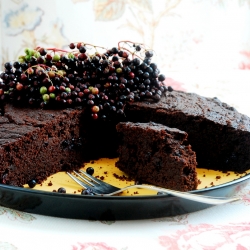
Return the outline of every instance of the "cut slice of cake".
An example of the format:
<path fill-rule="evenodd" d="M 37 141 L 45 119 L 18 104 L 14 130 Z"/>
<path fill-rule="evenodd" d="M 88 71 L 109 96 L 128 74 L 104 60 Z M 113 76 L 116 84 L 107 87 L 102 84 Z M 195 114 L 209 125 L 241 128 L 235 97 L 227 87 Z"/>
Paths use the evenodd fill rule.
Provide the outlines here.
<path fill-rule="evenodd" d="M 50 175 L 63 170 L 69 170 L 78 169 L 82 165 L 84 161 L 82 140 L 81 139 L 82 109 L 46 110 L 26 108 L 21 108 L 15 107 L 9 104 L 6 104 L 3 116 L 0 116 L 0 179 L 0 183 L 21 186 L 31 180 L 35 180 L 39 183 Z"/>
<path fill-rule="evenodd" d="M 116 163 L 116 167 L 128 174 L 130 177 L 142 182 L 180 191 L 189 191 L 197 188 L 198 182 L 196 170 L 196 154 L 192 150 L 190 145 L 187 145 L 187 133 L 177 129 L 154 123 L 140 123 L 122 122 L 117 125 L 117 129 L 120 145 L 118 149 L 119 159 Z"/>

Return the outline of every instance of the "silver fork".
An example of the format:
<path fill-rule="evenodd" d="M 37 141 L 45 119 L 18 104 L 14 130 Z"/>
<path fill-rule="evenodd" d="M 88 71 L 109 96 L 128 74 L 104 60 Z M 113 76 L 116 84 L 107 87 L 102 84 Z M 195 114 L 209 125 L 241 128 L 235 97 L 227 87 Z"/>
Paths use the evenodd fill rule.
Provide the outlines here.
<path fill-rule="evenodd" d="M 239 197 L 215 197 L 200 195 L 195 194 L 187 192 L 182 192 L 154 186 L 150 185 L 131 185 L 124 188 L 120 188 L 113 186 L 94 177 L 81 170 L 79 170 L 80 173 L 73 171 L 76 176 L 75 176 L 68 172 L 67 173 L 72 179 L 85 189 L 91 189 L 95 195 L 106 196 L 112 196 L 132 188 L 136 188 L 152 190 L 165 193 L 173 196 L 182 198 L 194 201 L 213 205 L 217 205 L 229 203 L 235 201 L 242 199 Z M 81 180 L 76 177 L 77 175 Z"/>

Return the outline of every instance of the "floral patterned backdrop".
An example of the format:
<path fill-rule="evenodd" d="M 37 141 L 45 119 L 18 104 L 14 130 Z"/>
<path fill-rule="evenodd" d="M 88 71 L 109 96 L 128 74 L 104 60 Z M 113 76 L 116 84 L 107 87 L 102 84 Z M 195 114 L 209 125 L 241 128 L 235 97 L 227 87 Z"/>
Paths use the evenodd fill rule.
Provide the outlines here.
<path fill-rule="evenodd" d="M 158 62 L 165 71 L 174 71 L 200 69 L 235 69 L 250 70 L 250 0 L 160 0 L 156 1 L 150 0 L 47 0 L 40 1 L 28 0 L 0 0 L 1 27 L 0 32 L 1 38 L 0 47 L 1 51 L 0 58 L 0 63 L 10 60 L 14 60 L 22 52 L 24 47 L 49 46 L 64 48 L 71 42 L 81 41 L 109 47 L 116 45 L 119 40 L 131 40 L 137 42 L 143 42 L 156 51 Z"/>

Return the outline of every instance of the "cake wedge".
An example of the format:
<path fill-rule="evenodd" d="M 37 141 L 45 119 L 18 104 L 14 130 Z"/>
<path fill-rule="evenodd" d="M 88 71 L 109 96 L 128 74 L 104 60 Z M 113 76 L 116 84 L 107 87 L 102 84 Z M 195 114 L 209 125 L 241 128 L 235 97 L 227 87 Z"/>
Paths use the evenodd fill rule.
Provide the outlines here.
<path fill-rule="evenodd" d="M 120 144 L 118 148 L 119 159 L 116 163 L 116 167 L 128 174 L 132 178 L 141 182 L 151 184 L 162 187 L 182 191 L 189 191 L 197 188 L 198 182 L 196 170 L 197 163 L 195 153 L 187 142 L 187 133 L 178 129 L 169 127 L 151 122 L 147 123 L 141 123 L 121 122 L 116 126 Z"/>

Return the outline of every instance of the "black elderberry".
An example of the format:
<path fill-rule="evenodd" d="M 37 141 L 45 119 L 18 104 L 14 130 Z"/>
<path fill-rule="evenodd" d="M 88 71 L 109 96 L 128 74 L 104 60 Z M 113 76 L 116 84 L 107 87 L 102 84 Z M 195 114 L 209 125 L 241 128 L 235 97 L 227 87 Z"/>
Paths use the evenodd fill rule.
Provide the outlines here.
<path fill-rule="evenodd" d="M 145 54 L 146 57 L 152 57 L 153 55 L 153 51 L 146 51 Z"/>
<path fill-rule="evenodd" d="M 92 189 L 87 188 L 87 189 L 82 190 L 81 195 L 94 195 L 94 193 Z"/>
<path fill-rule="evenodd" d="M 20 68 L 21 64 L 20 66 L 20 63 L 17 61 L 13 63 L 14 68 L 16 69 Z"/>
<path fill-rule="evenodd" d="M 27 182 L 29 183 L 27 183 L 30 188 L 34 188 L 35 187 L 37 183 L 36 180 L 32 179 Z"/>
<path fill-rule="evenodd" d="M 5 65 L 4 65 L 7 70 L 11 69 L 12 67 L 12 63 L 10 62 L 6 62 Z"/>
<path fill-rule="evenodd" d="M 160 81 L 164 81 L 165 80 L 165 76 L 162 74 L 158 76 L 158 80 Z"/>
<path fill-rule="evenodd" d="M 133 65 L 137 66 L 140 65 L 140 59 L 136 58 L 135 57 L 132 61 Z"/>
<path fill-rule="evenodd" d="M 148 78 L 150 76 L 148 72 L 144 72 L 143 75 L 144 78 Z"/>
<path fill-rule="evenodd" d="M 136 51 L 140 51 L 141 50 L 141 46 L 140 45 L 136 45 L 135 47 Z"/>
<path fill-rule="evenodd" d="M 115 47 L 114 46 L 111 50 L 111 51 L 113 54 L 117 54 L 119 52 L 117 48 Z"/>
<path fill-rule="evenodd" d="M 81 45 L 79 49 L 80 53 L 85 53 L 86 51 L 86 47 L 82 46 Z"/>
<path fill-rule="evenodd" d="M 60 193 L 66 193 L 66 189 L 64 187 L 60 187 L 57 192 Z"/>
<path fill-rule="evenodd" d="M 112 59 L 113 62 L 117 62 L 119 60 L 118 56 L 113 56 Z M 119 64 L 120 66 L 120 63 Z"/>
<path fill-rule="evenodd" d="M 172 90 L 174 89 L 170 86 L 168 86 L 167 90 L 170 92 L 174 91 Z"/>
<path fill-rule="evenodd" d="M 94 168 L 90 167 L 89 166 L 86 170 L 86 173 L 90 175 L 93 175 L 94 173 Z"/>

